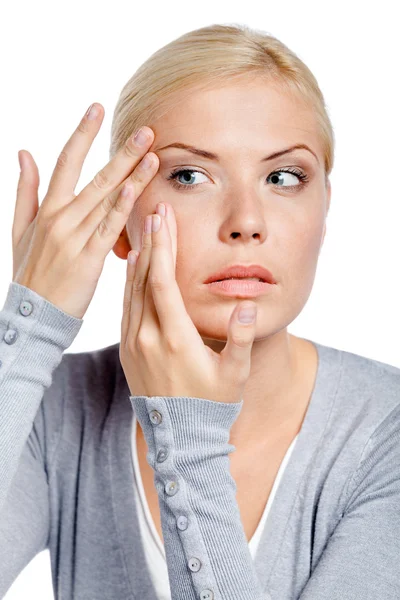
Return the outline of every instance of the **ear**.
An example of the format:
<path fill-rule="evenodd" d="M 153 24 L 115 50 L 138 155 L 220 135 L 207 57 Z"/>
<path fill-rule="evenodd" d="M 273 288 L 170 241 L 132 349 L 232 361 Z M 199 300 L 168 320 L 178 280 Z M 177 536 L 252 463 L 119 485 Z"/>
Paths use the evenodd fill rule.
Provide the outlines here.
<path fill-rule="evenodd" d="M 326 209 L 327 214 L 328 214 L 330 206 L 331 200 L 331 183 L 329 178 L 328 177 L 326 188 L 327 207 L 327 211 Z"/>
<path fill-rule="evenodd" d="M 328 214 L 330 206 L 331 198 L 331 183 L 329 179 L 327 180 L 326 191 L 327 206 L 326 213 Z M 321 247 L 322 247 L 324 240 L 326 232 L 326 222 L 325 220 L 323 234 L 321 243 Z"/>
<path fill-rule="evenodd" d="M 120 234 L 119 238 L 113 247 L 113 251 L 116 255 L 118 257 L 126 261 L 128 253 L 132 249 L 130 244 L 125 226 L 123 230 Z"/>

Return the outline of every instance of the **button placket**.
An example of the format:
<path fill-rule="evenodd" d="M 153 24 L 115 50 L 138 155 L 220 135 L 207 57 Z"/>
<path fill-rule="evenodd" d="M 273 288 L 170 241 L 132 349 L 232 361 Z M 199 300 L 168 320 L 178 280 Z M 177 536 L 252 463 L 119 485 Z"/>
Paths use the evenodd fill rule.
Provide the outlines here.
<path fill-rule="evenodd" d="M 3 339 L 8 345 L 13 345 L 16 341 L 18 337 L 18 330 L 14 328 L 10 327 L 4 334 Z M 32 303 L 26 300 L 22 300 L 19 305 L 19 313 L 23 316 L 28 316 L 32 313 L 33 309 Z M 0 367 L 2 366 L 2 362 L 0 360 Z"/>
<path fill-rule="evenodd" d="M 169 462 L 166 458 L 171 458 L 174 440 L 171 431 L 171 426 L 168 413 L 164 406 L 161 406 L 162 399 L 157 399 L 157 408 L 152 407 L 148 413 L 150 421 L 154 428 L 154 453 L 156 457 L 154 464 L 158 474 L 160 483 L 164 482 L 164 491 L 169 498 L 168 503 L 170 509 L 176 516 L 177 531 L 181 532 L 188 530 L 189 520 L 181 511 L 188 508 L 185 504 L 185 494 L 176 478 L 177 473 L 173 469 L 173 462 Z M 182 542 L 186 557 L 188 570 L 192 573 L 198 596 L 202 600 L 214 600 L 214 594 L 211 588 L 203 588 L 206 581 L 212 574 L 209 569 L 204 567 L 199 552 L 204 551 L 203 545 L 190 543 L 187 534 L 183 534 Z M 196 583 L 196 578 L 201 576 L 194 575 L 199 571 L 203 572 L 201 578 Z M 193 526 L 198 529 L 198 525 L 194 522 Z M 160 486 L 159 491 L 163 490 Z"/>

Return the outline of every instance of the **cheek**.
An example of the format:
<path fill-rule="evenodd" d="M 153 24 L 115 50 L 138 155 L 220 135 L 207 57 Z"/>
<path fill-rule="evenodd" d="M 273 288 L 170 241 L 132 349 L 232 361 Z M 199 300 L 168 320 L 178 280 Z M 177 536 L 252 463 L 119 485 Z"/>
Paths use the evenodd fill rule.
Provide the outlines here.
<path fill-rule="evenodd" d="M 311 291 L 315 277 L 321 245 L 323 230 L 323 216 L 319 216 L 311 217 L 296 226 L 291 232 L 291 236 L 286 238 L 285 247 L 281 254 L 282 258 L 281 262 L 282 282 L 284 290 L 287 294 L 296 296 L 296 300 L 301 304 L 305 303 Z"/>

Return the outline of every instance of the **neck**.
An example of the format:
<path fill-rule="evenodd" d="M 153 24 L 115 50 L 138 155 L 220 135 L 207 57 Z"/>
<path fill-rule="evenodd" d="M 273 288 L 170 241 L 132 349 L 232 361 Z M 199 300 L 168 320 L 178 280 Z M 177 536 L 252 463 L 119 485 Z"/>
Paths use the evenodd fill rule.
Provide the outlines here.
<path fill-rule="evenodd" d="M 310 342 L 287 333 L 286 329 L 253 343 L 251 362 L 251 372 L 242 396 L 244 402 L 241 412 L 231 428 L 229 443 L 233 444 L 239 452 L 254 452 L 255 448 L 263 448 L 293 439 L 300 429 L 313 391 L 318 365 L 318 355 L 315 346 Z M 218 353 L 224 348 L 226 342 L 204 339 L 204 343 Z"/>

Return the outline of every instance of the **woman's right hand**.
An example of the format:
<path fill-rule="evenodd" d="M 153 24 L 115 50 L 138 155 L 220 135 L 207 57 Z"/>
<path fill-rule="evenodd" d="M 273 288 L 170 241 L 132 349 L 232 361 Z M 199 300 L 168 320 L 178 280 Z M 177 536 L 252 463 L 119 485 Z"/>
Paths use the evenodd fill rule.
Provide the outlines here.
<path fill-rule="evenodd" d="M 92 299 L 103 268 L 106 256 L 116 243 L 127 221 L 135 202 L 158 171 L 159 159 L 155 153 L 150 152 L 151 166 L 147 169 L 142 168 L 143 158 L 154 139 L 154 131 L 146 126 L 142 128 L 148 136 L 143 147 L 136 146 L 131 137 L 126 144 L 76 197 L 74 192 L 86 156 L 101 126 L 104 115 L 103 107 L 95 102 L 99 114 L 92 121 L 85 115 L 60 154 L 45 197 L 39 208 L 38 199 L 39 173 L 33 157 L 25 150 L 23 157 L 26 166 L 21 171 L 18 187 L 12 234 L 13 254 L 13 281 L 31 289 L 69 315 L 82 319 Z M 127 199 L 120 195 L 126 181 L 132 186 Z M 111 200 L 111 194 L 120 186 L 115 202 Z"/>

